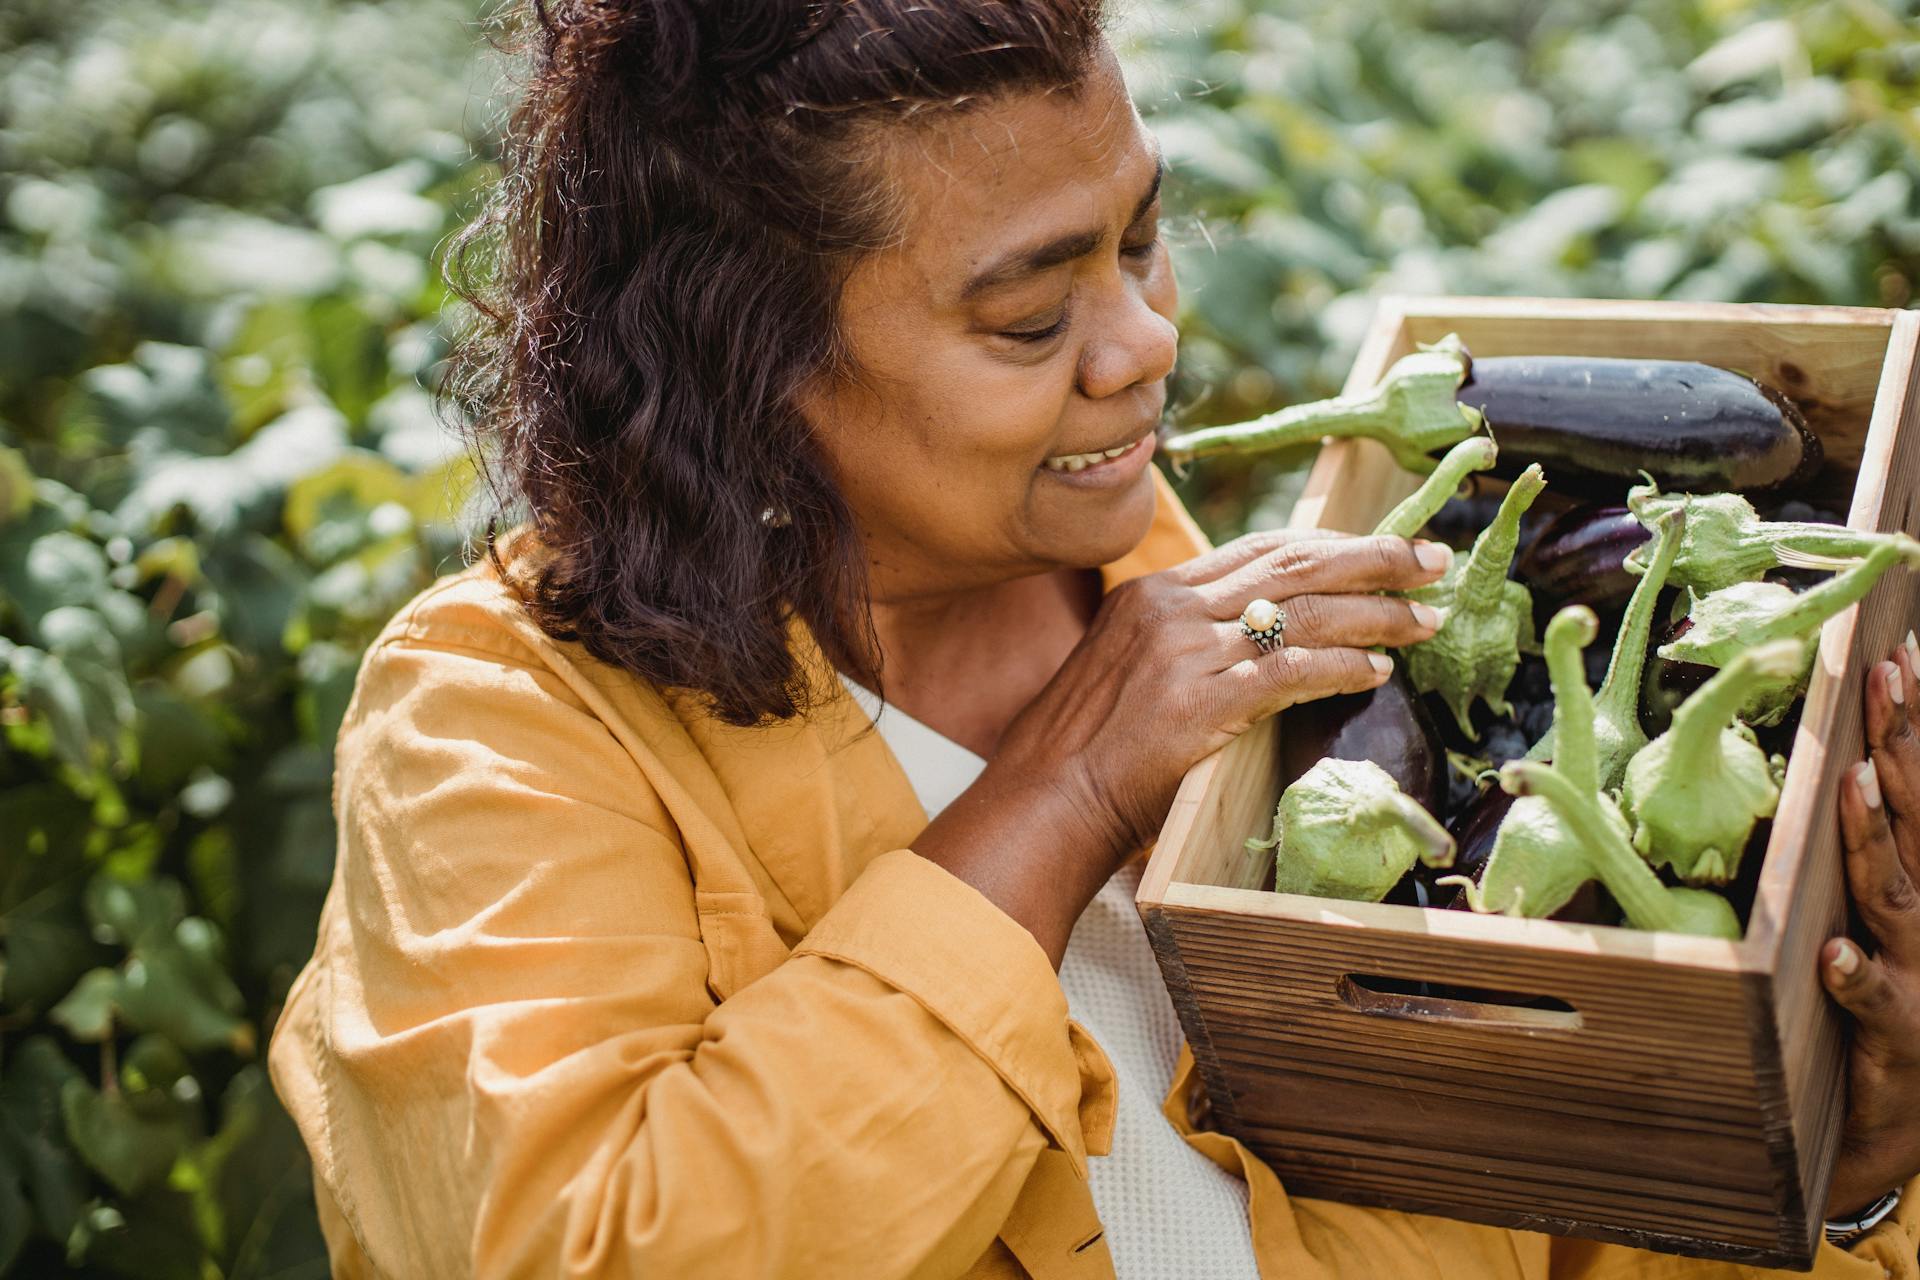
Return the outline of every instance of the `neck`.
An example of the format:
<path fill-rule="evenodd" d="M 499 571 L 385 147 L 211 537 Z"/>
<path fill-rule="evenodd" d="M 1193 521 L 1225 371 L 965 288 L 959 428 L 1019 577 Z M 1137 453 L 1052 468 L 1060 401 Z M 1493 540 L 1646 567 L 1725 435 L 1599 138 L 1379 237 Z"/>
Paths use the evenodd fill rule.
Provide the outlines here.
<path fill-rule="evenodd" d="M 1086 630 L 1100 599 L 1099 575 L 1087 570 L 1059 570 L 958 590 L 904 591 L 873 599 L 871 610 L 880 653 L 884 697 L 908 714 L 981 755 L 988 756 L 1015 715 L 1044 686 Z"/>

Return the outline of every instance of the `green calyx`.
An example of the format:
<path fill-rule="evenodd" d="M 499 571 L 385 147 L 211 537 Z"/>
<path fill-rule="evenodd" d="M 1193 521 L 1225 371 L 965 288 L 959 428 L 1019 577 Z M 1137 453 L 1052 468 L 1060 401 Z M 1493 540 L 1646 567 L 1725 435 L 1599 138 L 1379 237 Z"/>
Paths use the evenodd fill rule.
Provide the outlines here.
<path fill-rule="evenodd" d="M 1572 606 L 1557 613 L 1546 631 L 1545 648 L 1555 699 L 1555 726 L 1561 743 L 1553 764 L 1512 760 L 1499 772 L 1501 786 L 1517 798 L 1502 823 L 1479 886 L 1467 885 L 1468 904 L 1476 910 L 1537 917 L 1552 914 L 1589 880 L 1599 880 L 1619 903 L 1628 922 L 1638 928 L 1732 938 L 1739 937 L 1739 923 L 1727 901 L 1708 891 L 1666 887 L 1631 847 L 1628 826 L 1615 803 L 1596 785 L 1594 707 L 1579 654 L 1597 633 L 1597 619 L 1585 606 Z"/>
<path fill-rule="evenodd" d="M 1678 707 L 1671 728 L 1634 757 L 1627 769 L 1621 799 L 1632 830 L 1632 846 L 1655 867 L 1669 865 L 1688 884 L 1723 884 L 1734 878 L 1755 823 L 1773 814 L 1779 795 L 1774 766 L 1735 715 L 1757 685 L 1787 677 L 1803 668 L 1803 644 L 1791 639 L 1762 644 L 1741 654 Z"/>
<path fill-rule="evenodd" d="M 1226 452 L 1257 453 L 1313 443 L 1323 438 L 1363 436 L 1382 442 L 1402 467 L 1421 474 L 1435 466 L 1430 455 L 1480 431 L 1483 419 L 1478 410 L 1458 403 L 1454 395 L 1467 377 L 1470 359 L 1457 336 L 1451 334 L 1395 362 L 1378 385 L 1365 393 L 1291 406 L 1253 421 L 1176 434 L 1163 443 L 1164 451 L 1175 460 Z"/>
<path fill-rule="evenodd" d="M 1920 568 L 1920 541 L 1895 533 L 1873 547 L 1861 561 L 1810 590 L 1797 593 L 1782 584 L 1763 582 L 1739 582 L 1691 600 L 1688 630 L 1658 650 L 1661 658 L 1723 668 L 1752 646 L 1783 639 L 1809 639 L 1820 624 L 1866 596 L 1884 572 L 1897 563 Z M 1752 684 L 1739 711 L 1740 718 L 1754 725 L 1777 724 L 1806 689 L 1814 656 L 1814 645 L 1806 644 L 1797 671 Z"/>
<path fill-rule="evenodd" d="M 1371 762 L 1326 758 L 1295 780 L 1280 797 L 1269 838 L 1245 841 L 1249 851 L 1275 851 L 1276 891 L 1361 901 L 1379 901 L 1418 860 L 1437 867 L 1451 866 L 1456 848 L 1452 837 L 1418 802 L 1404 794 L 1386 770 Z"/>
<path fill-rule="evenodd" d="M 1406 597 L 1441 609 L 1445 620 L 1436 635 L 1401 651 L 1406 670 L 1417 692 L 1438 691 L 1467 736 L 1478 737 L 1469 718 L 1473 702 L 1483 699 L 1496 714 L 1510 709 L 1504 695 L 1518 666 L 1520 645 L 1530 637 L 1532 600 L 1526 588 L 1506 577 L 1517 546 L 1520 519 L 1546 484 L 1540 468 L 1534 464 L 1513 481 L 1493 521 L 1479 535 L 1468 553 L 1457 553 L 1441 581 L 1406 592 Z"/>
<path fill-rule="evenodd" d="M 1845 567 L 1830 562 L 1856 560 L 1905 535 L 1862 531 L 1824 523 L 1762 521 L 1748 499 L 1734 492 L 1702 495 L 1662 494 L 1652 482 L 1631 488 L 1627 505 L 1650 530 L 1661 516 L 1684 507 L 1689 515 L 1686 533 L 1670 574 L 1670 583 L 1703 595 L 1743 582 L 1755 581 L 1780 564 L 1797 564 L 1809 567 Z M 1648 548 L 1641 548 L 1626 558 L 1627 569 L 1642 573 Z"/>
<path fill-rule="evenodd" d="M 1595 879 L 1600 880 L 1620 906 L 1629 924 L 1640 929 L 1737 939 L 1742 929 L 1728 901 L 1710 890 L 1666 886 L 1632 848 L 1616 807 L 1605 795 L 1579 787 L 1555 766 L 1517 759 L 1503 767 L 1500 777 L 1502 787 L 1519 798 L 1538 797 L 1551 808 Z"/>
<path fill-rule="evenodd" d="M 1645 658 L 1657 601 L 1679 552 L 1691 517 L 1691 508 L 1677 507 L 1659 514 L 1651 526 L 1655 534 L 1651 561 L 1635 588 L 1622 617 L 1604 680 L 1594 700 L 1594 735 L 1599 788 L 1610 792 L 1618 788 L 1630 759 L 1649 742 L 1639 719 L 1639 701 Z M 1525 756 L 1531 762 L 1555 758 L 1557 732 L 1551 727 Z"/>

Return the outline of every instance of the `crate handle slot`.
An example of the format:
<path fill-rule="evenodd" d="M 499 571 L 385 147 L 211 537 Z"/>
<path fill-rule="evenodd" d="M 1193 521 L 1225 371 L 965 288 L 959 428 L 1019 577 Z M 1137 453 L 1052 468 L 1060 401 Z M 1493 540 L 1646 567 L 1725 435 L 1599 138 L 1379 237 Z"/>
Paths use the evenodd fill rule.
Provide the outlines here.
<path fill-rule="evenodd" d="M 1351 1009 L 1365 1014 L 1426 1020 L 1501 1024 L 1538 1029 L 1577 1030 L 1583 1025 L 1583 1016 L 1566 1001 L 1547 996 L 1351 972 L 1341 977 L 1335 987 L 1341 1001 Z"/>

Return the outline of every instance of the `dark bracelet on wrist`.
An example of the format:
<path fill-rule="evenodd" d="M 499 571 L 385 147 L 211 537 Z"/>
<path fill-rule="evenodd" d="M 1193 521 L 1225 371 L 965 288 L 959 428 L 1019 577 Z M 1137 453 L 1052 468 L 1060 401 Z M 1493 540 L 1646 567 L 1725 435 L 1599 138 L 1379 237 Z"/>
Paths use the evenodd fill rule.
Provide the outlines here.
<path fill-rule="evenodd" d="M 1827 1241 L 1839 1247 L 1849 1246 L 1877 1226 L 1893 1213 L 1901 1200 L 1901 1189 L 1896 1187 L 1849 1218 L 1838 1220 L 1827 1220 L 1824 1225 L 1824 1233 Z"/>

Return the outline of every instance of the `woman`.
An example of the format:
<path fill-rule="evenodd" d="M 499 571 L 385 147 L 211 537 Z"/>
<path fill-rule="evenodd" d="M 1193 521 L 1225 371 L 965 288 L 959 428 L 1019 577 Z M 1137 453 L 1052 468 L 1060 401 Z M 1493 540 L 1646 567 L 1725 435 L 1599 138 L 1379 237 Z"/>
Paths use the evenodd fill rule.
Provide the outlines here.
<path fill-rule="evenodd" d="M 1285 704 L 1380 683 L 1389 663 L 1367 649 L 1431 635 L 1433 614 L 1377 593 L 1433 580 L 1441 549 L 1395 539 L 1256 534 L 1210 551 L 1148 462 L 1175 350 L 1175 285 L 1156 228 L 1160 164 L 1098 31 L 1098 0 L 868 0 L 820 5 L 581 0 L 535 8 L 532 72 L 492 220 L 501 251 L 462 383 L 500 480 L 531 514 L 530 531 L 409 605 L 370 650 L 339 747 L 340 858 L 315 953 L 275 1034 L 274 1078 L 306 1135 L 337 1275 L 1107 1276 L 1520 1276 L 1732 1276 L 1741 1269 L 1288 1197 L 1267 1169 L 1222 1135 L 1188 1130 L 1192 1084 L 1171 1080 L 1176 1032 L 1127 900 L 1144 849 L 1188 766 Z M 1843 795 L 1854 881 L 1882 954 L 1841 946 L 1827 978 L 1859 1023 L 1849 1137 L 1832 1209 L 1856 1213 L 1920 1170 L 1920 1019 L 1915 662 L 1907 654 L 1878 669 L 1867 698 L 1880 783 Z M 1820 1276 L 1915 1275 L 1916 1198 L 1819 1263 Z M 1234 621 L 1253 598 L 1285 602 L 1287 647 L 1263 655 Z"/>

